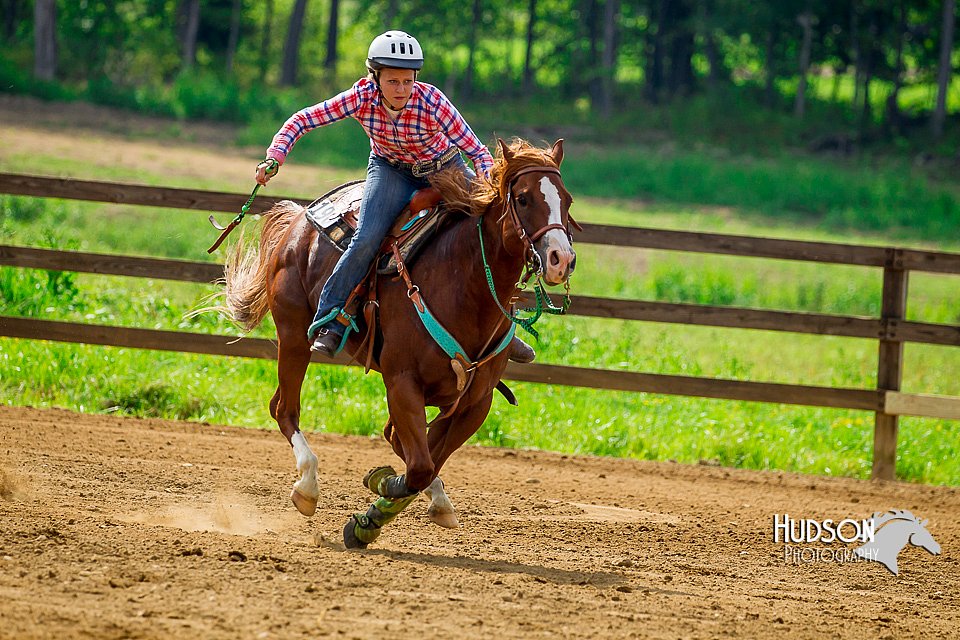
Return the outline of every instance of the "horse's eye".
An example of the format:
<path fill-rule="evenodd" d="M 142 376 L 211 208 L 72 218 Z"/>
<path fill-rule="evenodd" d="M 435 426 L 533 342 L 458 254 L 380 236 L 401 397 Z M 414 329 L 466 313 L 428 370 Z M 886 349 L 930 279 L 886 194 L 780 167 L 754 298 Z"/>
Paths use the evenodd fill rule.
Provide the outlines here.
<path fill-rule="evenodd" d="M 519 194 L 516 199 L 518 204 L 523 207 L 527 206 L 527 199 L 525 195 L 523 194 Z"/>

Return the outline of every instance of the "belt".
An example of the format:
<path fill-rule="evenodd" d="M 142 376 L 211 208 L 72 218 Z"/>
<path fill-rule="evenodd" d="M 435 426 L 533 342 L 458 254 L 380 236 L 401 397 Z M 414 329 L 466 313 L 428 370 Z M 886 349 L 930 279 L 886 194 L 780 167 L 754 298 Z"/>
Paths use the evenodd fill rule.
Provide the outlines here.
<path fill-rule="evenodd" d="M 452 146 L 434 160 L 426 161 L 415 163 L 409 163 L 391 159 L 383 158 L 394 167 L 410 171 L 414 177 L 424 177 L 442 169 L 444 165 L 450 161 L 459 154 L 459 148 Z"/>

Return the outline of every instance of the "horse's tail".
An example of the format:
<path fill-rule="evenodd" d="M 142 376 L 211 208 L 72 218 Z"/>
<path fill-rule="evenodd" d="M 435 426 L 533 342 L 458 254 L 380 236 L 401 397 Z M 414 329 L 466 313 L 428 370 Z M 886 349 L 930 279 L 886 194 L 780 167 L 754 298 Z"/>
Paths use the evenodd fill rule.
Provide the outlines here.
<path fill-rule="evenodd" d="M 264 214 L 260 227 L 260 238 L 257 246 L 247 241 L 243 234 L 228 257 L 225 266 L 225 308 L 230 317 L 248 331 L 256 327 L 268 313 L 267 278 L 272 256 L 289 227 L 303 213 L 303 207 L 293 202 L 284 200 L 278 203 Z"/>

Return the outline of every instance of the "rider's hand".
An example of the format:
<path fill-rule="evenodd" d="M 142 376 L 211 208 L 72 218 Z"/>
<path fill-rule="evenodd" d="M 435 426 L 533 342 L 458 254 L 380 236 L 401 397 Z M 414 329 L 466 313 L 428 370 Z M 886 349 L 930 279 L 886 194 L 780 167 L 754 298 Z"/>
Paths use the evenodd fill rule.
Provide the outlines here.
<path fill-rule="evenodd" d="M 279 171 L 279 164 L 275 159 L 269 158 L 257 164 L 256 173 L 256 182 L 264 187 L 270 179 Z"/>

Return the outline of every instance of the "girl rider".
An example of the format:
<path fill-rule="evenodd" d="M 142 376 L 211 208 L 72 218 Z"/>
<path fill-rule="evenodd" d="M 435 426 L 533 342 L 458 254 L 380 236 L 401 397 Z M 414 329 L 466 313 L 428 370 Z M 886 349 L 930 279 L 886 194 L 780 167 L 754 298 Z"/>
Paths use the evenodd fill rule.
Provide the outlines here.
<path fill-rule="evenodd" d="M 460 150 L 469 157 L 477 171 L 487 177 L 493 165 L 492 157 L 448 98 L 434 86 L 416 80 L 423 63 L 422 49 L 416 39 L 402 31 L 389 31 L 376 37 L 370 45 L 366 65 L 369 73 L 347 90 L 325 101 L 293 114 L 278 131 L 266 153 L 266 159 L 256 167 L 256 181 L 264 186 L 277 172 L 297 140 L 309 130 L 351 117 L 359 122 L 370 139 L 371 152 L 367 169 L 365 189 L 359 213 L 358 227 L 349 245 L 323 287 L 314 320 L 308 330 L 308 339 L 312 339 L 311 349 L 332 358 L 342 347 L 345 326 L 336 320 L 349 294 L 362 279 L 396 217 L 416 191 L 429 186 L 428 177 L 439 170 L 458 168 L 472 179 L 477 175 L 463 163 Z M 533 349 L 518 338 L 513 339 L 510 359 L 520 362 L 531 362 L 535 356 Z"/>

